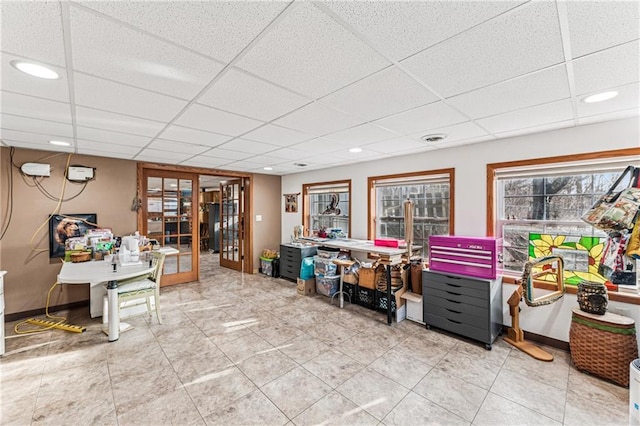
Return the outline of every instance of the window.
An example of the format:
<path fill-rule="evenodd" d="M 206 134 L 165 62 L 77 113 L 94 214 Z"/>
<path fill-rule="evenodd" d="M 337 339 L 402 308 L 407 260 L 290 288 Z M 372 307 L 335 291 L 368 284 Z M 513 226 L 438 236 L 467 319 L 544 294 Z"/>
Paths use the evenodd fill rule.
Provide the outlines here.
<path fill-rule="evenodd" d="M 628 164 L 640 164 L 640 156 L 630 156 L 628 150 L 622 150 L 625 155 L 611 156 L 596 156 L 588 155 L 535 160 L 525 164 L 519 163 L 495 165 L 488 165 L 489 176 L 494 176 L 495 205 L 493 210 L 495 215 L 495 236 L 503 238 L 504 248 L 503 253 L 505 270 L 517 274 L 521 273 L 524 263 L 528 260 L 553 253 L 562 255 L 565 261 L 565 283 L 571 285 L 576 285 L 583 280 L 606 282 L 605 278 L 598 273 L 598 267 L 607 234 L 582 221 L 581 216 L 593 205 L 595 201 L 611 187 Z M 494 198 L 490 193 L 488 200 Z"/>
<path fill-rule="evenodd" d="M 309 235 L 316 235 L 320 232 L 321 236 L 325 231 L 328 235 L 332 230 L 337 233 L 341 232 L 349 236 L 350 234 L 350 216 L 351 184 L 350 180 L 307 184 L 303 184 L 303 212 L 304 228 L 309 231 Z"/>
<path fill-rule="evenodd" d="M 422 247 L 423 256 L 428 255 L 428 236 L 433 235 L 446 235 L 453 234 L 453 193 L 454 169 L 448 169 L 405 174 L 373 177 L 369 177 L 369 189 L 371 194 L 369 215 L 370 219 L 369 234 L 370 239 L 382 237 L 404 239 L 404 203 L 407 198 L 413 201 L 413 243 Z"/>

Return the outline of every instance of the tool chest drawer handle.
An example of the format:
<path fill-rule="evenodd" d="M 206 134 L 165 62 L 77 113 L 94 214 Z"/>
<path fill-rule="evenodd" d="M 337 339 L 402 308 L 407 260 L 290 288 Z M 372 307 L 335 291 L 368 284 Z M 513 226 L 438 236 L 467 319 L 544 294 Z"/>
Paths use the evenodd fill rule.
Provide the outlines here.
<path fill-rule="evenodd" d="M 447 318 L 445 318 L 449 321 L 457 324 L 462 324 L 462 322 L 457 321 Z"/>
<path fill-rule="evenodd" d="M 446 293 L 457 296 L 461 296 L 461 293 L 457 293 L 448 291 L 446 291 Z"/>
<path fill-rule="evenodd" d="M 463 313 L 461 311 L 451 310 L 453 309 L 446 308 L 446 310 L 453 313 L 459 314 Z"/>

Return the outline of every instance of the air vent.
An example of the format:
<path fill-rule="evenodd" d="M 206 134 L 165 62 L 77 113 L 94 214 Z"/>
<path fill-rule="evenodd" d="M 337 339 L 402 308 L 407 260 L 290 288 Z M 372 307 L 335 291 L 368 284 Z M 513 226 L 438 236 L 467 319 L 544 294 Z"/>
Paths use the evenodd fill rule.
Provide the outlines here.
<path fill-rule="evenodd" d="M 294 163 L 295 166 L 301 167 L 305 167 L 308 165 L 305 163 Z"/>
<path fill-rule="evenodd" d="M 439 134 L 431 134 L 423 136 L 420 139 L 425 142 L 429 143 L 438 142 L 444 140 L 447 136 L 447 134 L 443 134 L 441 133 Z"/>

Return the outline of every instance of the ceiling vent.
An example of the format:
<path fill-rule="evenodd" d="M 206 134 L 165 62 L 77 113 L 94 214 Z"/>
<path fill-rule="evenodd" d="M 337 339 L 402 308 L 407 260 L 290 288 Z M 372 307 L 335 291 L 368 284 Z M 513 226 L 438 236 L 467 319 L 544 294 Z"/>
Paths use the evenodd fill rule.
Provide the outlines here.
<path fill-rule="evenodd" d="M 440 133 L 438 134 L 431 134 L 423 136 L 420 139 L 425 142 L 430 143 L 439 142 L 443 140 L 447 137 L 447 134 Z"/>
<path fill-rule="evenodd" d="M 305 167 L 308 165 L 305 163 L 294 163 L 295 166 L 301 167 Z"/>

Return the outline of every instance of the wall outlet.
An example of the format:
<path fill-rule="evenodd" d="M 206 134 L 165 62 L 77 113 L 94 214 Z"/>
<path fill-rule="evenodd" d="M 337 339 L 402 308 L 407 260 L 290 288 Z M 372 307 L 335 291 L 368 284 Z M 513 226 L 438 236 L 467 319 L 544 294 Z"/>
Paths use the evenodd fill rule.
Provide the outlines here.
<path fill-rule="evenodd" d="M 262 215 L 256 215 L 256 222 L 258 222 L 262 221 Z"/>

